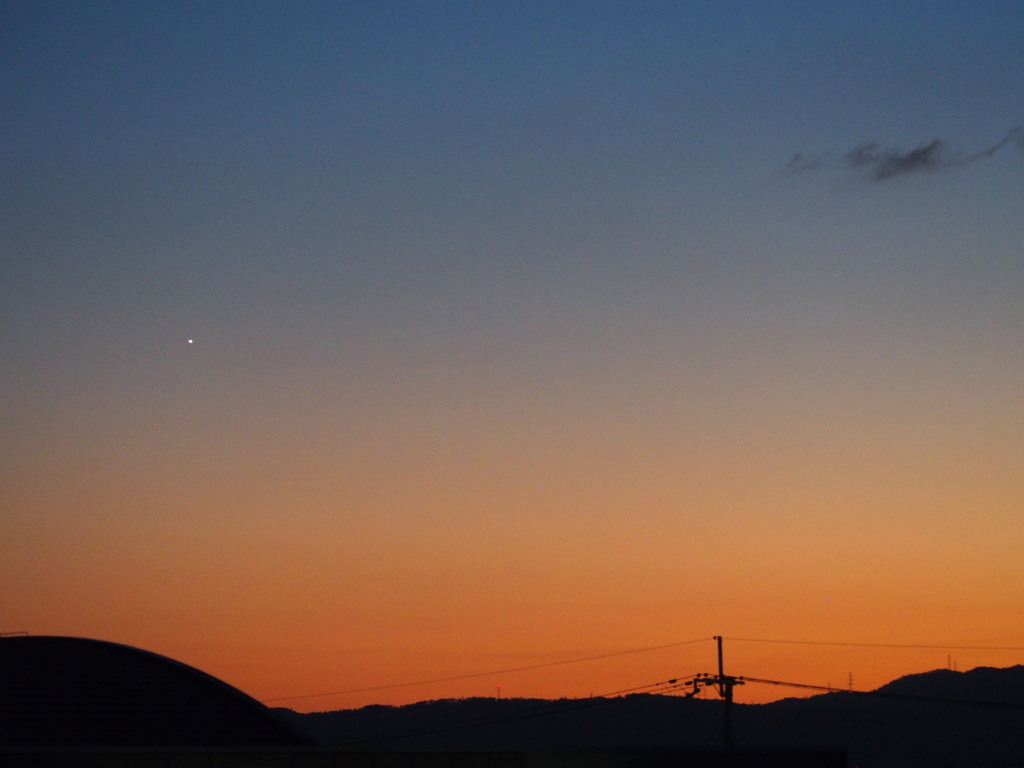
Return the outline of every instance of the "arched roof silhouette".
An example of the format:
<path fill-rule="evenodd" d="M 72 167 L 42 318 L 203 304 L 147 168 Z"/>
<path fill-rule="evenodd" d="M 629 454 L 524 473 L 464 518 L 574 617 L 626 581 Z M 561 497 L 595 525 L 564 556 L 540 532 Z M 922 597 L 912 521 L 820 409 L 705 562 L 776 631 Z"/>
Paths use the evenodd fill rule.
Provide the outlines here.
<path fill-rule="evenodd" d="M 0 747 L 64 747 L 101 746 L 136 747 L 236 747 L 300 746 L 309 742 L 276 717 L 272 710 L 220 680 L 170 658 L 122 644 L 82 638 L 46 636 L 0 637 Z"/>

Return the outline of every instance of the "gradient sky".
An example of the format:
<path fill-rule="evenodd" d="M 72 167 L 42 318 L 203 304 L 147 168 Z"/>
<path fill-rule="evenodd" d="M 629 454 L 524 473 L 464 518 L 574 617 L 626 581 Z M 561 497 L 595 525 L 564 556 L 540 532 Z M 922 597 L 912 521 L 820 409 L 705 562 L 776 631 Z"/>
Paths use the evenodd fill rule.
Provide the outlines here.
<path fill-rule="evenodd" d="M 381 686 L 546 663 L 713 636 L 937 646 L 894 650 L 729 642 L 730 672 L 797 682 L 879 684 L 897 675 L 941 666 L 1022 663 L 1024 651 L 951 650 L 956 645 L 1024 647 L 1024 131 L 1024 4 L 1007 2 L 41 2 L 0 4 L 0 630 L 96 637 L 141 646 L 199 667 L 262 699 Z M 293 702 L 300 710 L 476 695 L 583 696 L 715 669 L 711 642 L 503 675 Z M 739 701 L 791 694 L 746 686 Z"/>

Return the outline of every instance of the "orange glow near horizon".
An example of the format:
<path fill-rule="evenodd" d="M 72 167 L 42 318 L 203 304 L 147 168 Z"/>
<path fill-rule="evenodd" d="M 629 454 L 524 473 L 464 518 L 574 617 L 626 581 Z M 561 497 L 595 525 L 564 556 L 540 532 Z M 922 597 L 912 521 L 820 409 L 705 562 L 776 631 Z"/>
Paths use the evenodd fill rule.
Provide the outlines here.
<path fill-rule="evenodd" d="M 236 559 L 225 559 L 222 541 L 183 540 L 177 553 L 136 540 L 134 550 L 74 564 L 80 580 L 57 579 L 53 565 L 46 580 L 30 562 L 21 562 L 21 588 L 8 610 L 22 622 L 5 630 L 85 636 L 127 643 L 170 656 L 223 679 L 260 700 L 304 711 L 406 703 L 427 699 L 491 695 L 500 680 L 505 697 L 575 698 L 624 691 L 674 678 L 717 670 L 714 643 L 709 639 L 694 644 L 563 664 L 557 663 L 703 637 L 710 626 L 724 632 L 727 674 L 844 688 L 852 674 L 855 689 L 871 689 L 901 675 L 945 667 L 951 658 L 961 670 L 980 665 L 1009 666 L 1024 660 L 1021 650 L 975 650 L 951 646 L 1024 646 L 1019 617 L 1006 610 L 1004 600 L 985 600 L 993 583 L 1002 583 L 1006 599 L 1018 599 L 1021 587 L 1013 581 L 1013 547 L 989 541 L 987 561 L 966 564 L 947 559 L 947 571 L 914 581 L 924 554 L 905 541 L 877 547 L 867 569 L 856 570 L 856 552 L 831 551 L 797 561 L 780 549 L 771 558 L 772 541 L 765 531 L 758 552 L 733 547 L 730 557 L 692 559 L 693 548 L 636 535 L 625 524 L 615 530 L 616 549 L 644 568 L 614 570 L 614 562 L 592 550 L 577 556 L 539 546 L 527 566 L 508 550 L 500 558 L 490 547 L 423 553 L 392 539 L 400 554 L 386 561 L 328 556 L 333 545 L 306 532 L 302 547 L 283 528 L 258 547 L 260 537 L 235 532 Z M 736 692 L 738 702 L 755 702 L 809 694 L 804 690 L 749 684 Z M 930 649 L 750 642 L 734 638 L 793 639 L 819 642 L 937 645 Z M 66 549 L 55 554 L 67 562 L 100 545 L 80 531 L 67 531 Z M 856 551 L 872 538 L 867 532 L 850 544 Z M 124 578 L 126 570 L 140 574 L 138 582 Z M 174 568 L 175 559 L 188 560 L 187 569 Z M 941 549 L 928 557 L 949 558 Z"/>
<path fill-rule="evenodd" d="M 36 517 L 8 522 L 7 533 L 31 544 L 10 553 L 3 563 L 7 631 L 85 636 L 127 643 L 170 656 L 215 675 L 258 698 L 305 711 L 493 694 L 499 675 L 505 697 L 581 697 L 627 690 L 716 668 L 713 642 L 513 672 L 509 670 L 710 636 L 858 643 L 934 645 L 938 648 L 866 648 L 726 641 L 729 674 L 819 685 L 875 687 L 901 675 L 945 667 L 950 655 L 961 669 L 979 665 L 1010 666 L 1024 659 L 1020 651 L 947 650 L 944 646 L 1024 646 L 1024 622 L 1014 608 L 1024 600 L 1017 543 L 1002 527 L 965 519 L 957 511 L 968 486 L 993 517 L 1012 511 L 1012 498 L 964 481 L 981 469 L 968 465 L 916 474 L 918 480 L 893 486 L 890 471 L 854 455 L 851 469 L 787 474 L 780 445 L 763 468 L 732 445 L 731 461 L 690 456 L 675 476 L 655 448 L 634 447 L 618 466 L 602 445 L 560 446 L 551 456 L 485 442 L 450 454 L 362 455 L 363 467 L 377 466 L 379 475 L 319 472 L 313 464 L 292 484 L 286 468 L 219 478 L 198 465 L 185 485 L 148 477 L 137 465 L 91 479 L 80 459 L 61 471 L 75 483 L 54 483 L 24 498 L 38 510 L 53 509 L 47 528 Z M 808 692 L 751 684 L 737 691 L 737 701 L 759 702 Z M 63 515 L 79 498 L 88 500 L 89 515 Z M 404 684 L 480 673 L 479 677 L 417 685 Z M 728 467 L 734 460 L 747 469 L 743 485 Z M 926 524 L 900 510 L 929 510 Z M 316 698 L 289 698 L 336 691 L 354 691 Z M 939 535 L 921 536 L 922 524 L 936 528 Z M 329 503 L 334 496 L 348 499 L 343 509 Z M 989 474 L 1009 469 L 989 463 Z M 132 513 L 149 505 L 146 518 Z"/>

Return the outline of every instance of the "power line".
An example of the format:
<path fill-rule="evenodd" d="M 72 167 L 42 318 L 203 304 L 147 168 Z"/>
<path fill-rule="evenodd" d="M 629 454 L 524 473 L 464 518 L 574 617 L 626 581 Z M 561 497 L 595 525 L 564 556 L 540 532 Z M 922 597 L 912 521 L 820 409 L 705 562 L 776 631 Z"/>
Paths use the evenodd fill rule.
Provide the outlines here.
<path fill-rule="evenodd" d="M 652 692 L 671 691 L 676 690 L 685 686 L 689 685 L 693 678 L 699 677 L 699 673 L 695 673 L 688 675 L 679 677 L 657 683 L 649 684 L 642 686 L 610 692 L 603 693 L 591 698 L 608 698 L 631 693 L 636 693 L 648 689 Z"/>
<path fill-rule="evenodd" d="M 823 646 L 856 647 L 893 648 L 944 650 L 979 650 L 1002 651 L 1024 651 L 1024 646 L 988 646 L 941 644 L 909 644 L 887 643 L 845 642 L 813 641 L 809 640 L 777 639 L 726 637 L 724 639 L 736 642 L 810 645 Z"/>
<path fill-rule="evenodd" d="M 452 676 L 350 689 L 338 690 L 263 699 L 263 704 L 359 693 L 364 693 L 456 681 L 518 672 L 597 660 L 653 651 L 710 641 L 713 637 L 704 637 L 690 640 L 571 659 Z M 737 642 L 843 647 L 888 648 L 949 650 L 1024 651 L 1024 646 L 992 646 L 970 645 L 881 643 L 825 641 L 763 638 L 724 637 L 724 639 Z"/>
<path fill-rule="evenodd" d="M 361 693 L 470 679 L 577 663 L 666 649 L 709 641 L 714 638 L 706 637 L 660 645 L 544 663 L 424 680 L 390 684 L 360 688 L 263 699 L 263 703 L 270 703 L 357 693 Z"/>
<path fill-rule="evenodd" d="M 779 681 L 747 677 L 740 677 L 744 682 L 765 684 L 815 690 L 831 693 L 865 696 L 923 702 L 1017 709 L 1024 709 L 1024 704 L 1015 702 L 997 701 L 991 701 L 930 696 L 921 694 L 905 694 L 879 690 L 871 691 L 853 690 L 810 684 Z"/>
<path fill-rule="evenodd" d="M 607 704 L 615 697 L 625 694 L 652 690 L 678 683 L 679 679 L 674 679 L 601 694 L 584 699 L 569 701 L 507 714 L 487 716 L 459 722 L 413 728 L 403 731 L 371 736 L 342 742 L 336 746 L 341 749 L 372 743 L 384 742 L 419 736 L 427 736 L 443 733 L 501 724 L 583 709 Z"/>

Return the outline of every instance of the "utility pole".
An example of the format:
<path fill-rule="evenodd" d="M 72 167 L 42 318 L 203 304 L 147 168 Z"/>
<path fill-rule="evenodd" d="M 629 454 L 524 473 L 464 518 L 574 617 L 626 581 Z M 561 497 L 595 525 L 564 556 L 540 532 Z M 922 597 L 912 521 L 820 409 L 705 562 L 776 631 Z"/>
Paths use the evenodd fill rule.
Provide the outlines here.
<path fill-rule="evenodd" d="M 733 689 L 737 685 L 743 685 L 744 679 L 725 675 L 724 671 L 723 638 L 719 636 L 713 636 L 717 643 L 718 659 L 718 675 L 714 676 L 704 673 L 696 675 L 691 681 L 692 689 L 686 696 L 691 698 L 697 695 L 703 688 L 714 687 L 724 701 L 723 716 L 723 743 L 726 748 L 734 747 L 734 738 L 732 722 Z"/>
<path fill-rule="evenodd" d="M 734 743 L 734 737 L 732 719 L 733 688 L 737 681 L 731 677 L 727 677 L 724 673 L 723 642 L 722 636 L 715 636 L 718 654 L 718 675 L 717 686 L 720 696 L 724 699 L 723 724 L 723 742 L 725 747 L 732 747 Z"/>

